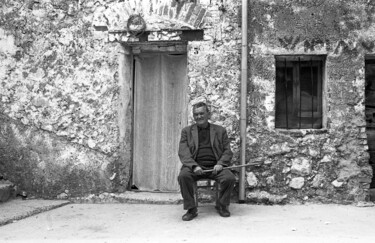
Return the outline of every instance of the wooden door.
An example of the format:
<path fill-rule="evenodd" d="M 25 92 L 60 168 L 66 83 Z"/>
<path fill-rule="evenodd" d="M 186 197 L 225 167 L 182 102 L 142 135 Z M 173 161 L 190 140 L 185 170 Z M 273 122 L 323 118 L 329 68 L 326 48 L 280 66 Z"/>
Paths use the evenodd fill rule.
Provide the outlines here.
<path fill-rule="evenodd" d="M 139 190 L 150 191 L 179 191 L 177 179 L 178 174 L 181 167 L 177 152 L 181 129 L 187 124 L 187 101 L 186 97 L 187 83 L 187 76 L 186 72 L 187 64 L 187 58 L 186 54 L 162 54 L 148 53 L 135 56 L 135 72 L 134 133 L 133 176 L 133 183 Z"/>
<path fill-rule="evenodd" d="M 365 84 L 366 82 L 365 91 L 365 105 L 366 123 L 367 143 L 369 148 L 368 151 L 370 155 L 370 162 L 369 162 L 375 172 L 375 59 L 370 59 L 365 61 Z M 375 177 L 373 176 L 370 188 L 375 188 Z"/>

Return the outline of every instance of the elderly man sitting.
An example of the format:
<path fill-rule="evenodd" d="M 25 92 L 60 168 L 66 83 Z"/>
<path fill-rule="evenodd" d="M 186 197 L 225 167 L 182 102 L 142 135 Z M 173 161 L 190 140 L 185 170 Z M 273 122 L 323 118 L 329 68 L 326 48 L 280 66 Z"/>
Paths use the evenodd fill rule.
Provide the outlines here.
<path fill-rule="evenodd" d="M 230 213 L 228 209 L 230 202 L 230 197 L 234 187 L 235 181 L 235 177 L 230 170 L 223 170 L 223 167 L 229 166 L 233 154 L 230 148 L 230 143 L 227 134 L 226 129 L 221 126 L 209 123 L 208 121 L 210 113 L 206 103 L 200 102 L 193 106 L 193 117 L 196 123 L 182 129 L 179 147 L 179 157 L 183 165 L 180 172 L 178 179 L 183 199 L 183 203 L 184 209 L 188 211 L 182 216 L 182 220 L 189 221 L 196 217 L 198 213 L 194 198 L 194 185 L 196 181 L 203 178 L 214 179 L 219 183 L 220 187 L 219 197 L 215 208 L 222 217 L 229 217 Z M 213 171 L 204 173 L 203 170 L 213 169 Z"/>

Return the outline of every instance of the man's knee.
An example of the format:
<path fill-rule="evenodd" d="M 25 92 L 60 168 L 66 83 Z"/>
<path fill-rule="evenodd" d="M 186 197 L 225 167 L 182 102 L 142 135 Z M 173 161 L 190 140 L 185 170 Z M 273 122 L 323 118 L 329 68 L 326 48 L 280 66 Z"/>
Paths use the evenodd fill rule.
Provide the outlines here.
<path fill-rule="evenodd" d="M 190 173 L 186 170 L 181 170 L 178 176 L 178 180 L 179 182 L 182 181 L 189 181 L 193 179 L 191 173 Z"/>
<path fill-rule="evenodd" d="M 229 171 L 226 171 L 225 176 L 223 178 L 223 182 L 230 183 L 230 184 L 235 183 L 236 179 L 233 173 Z"/>

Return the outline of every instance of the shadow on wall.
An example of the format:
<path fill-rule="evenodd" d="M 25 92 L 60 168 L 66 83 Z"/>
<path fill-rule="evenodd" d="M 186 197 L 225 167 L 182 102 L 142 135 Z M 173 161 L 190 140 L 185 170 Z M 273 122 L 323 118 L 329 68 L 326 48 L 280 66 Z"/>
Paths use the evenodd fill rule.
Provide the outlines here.
<path fill-rule="evenodd" d="M 27 192 L 29 196 L 34 197 L 48 198 L 52 199 L 63 193 L 66 197 L 75 196 L 82 196 L 87 194 L 103 192 L 113 192 L 113 187 L 110 178 L 114 173 L 112 169 L 116 160 L 96 151 L 91 150 L 79 145 L 69 144 L 65 141 L 48 133 L 24 126 L 4 117 L 0 117 L 0 169 L 3 177 L 13 182 L 19 189 Z"/>

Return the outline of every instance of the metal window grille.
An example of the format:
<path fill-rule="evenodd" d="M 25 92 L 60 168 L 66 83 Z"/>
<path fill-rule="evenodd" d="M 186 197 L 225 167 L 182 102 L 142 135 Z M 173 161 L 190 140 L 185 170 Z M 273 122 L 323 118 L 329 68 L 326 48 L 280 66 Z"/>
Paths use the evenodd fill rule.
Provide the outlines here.
<path fill-rule="evenodd" d="M 322 96 L 323 72 L 324 56 L 276 56 L 276 107 L 275 128 L 291 129 L 317 129 L 322 128 Z"/>

